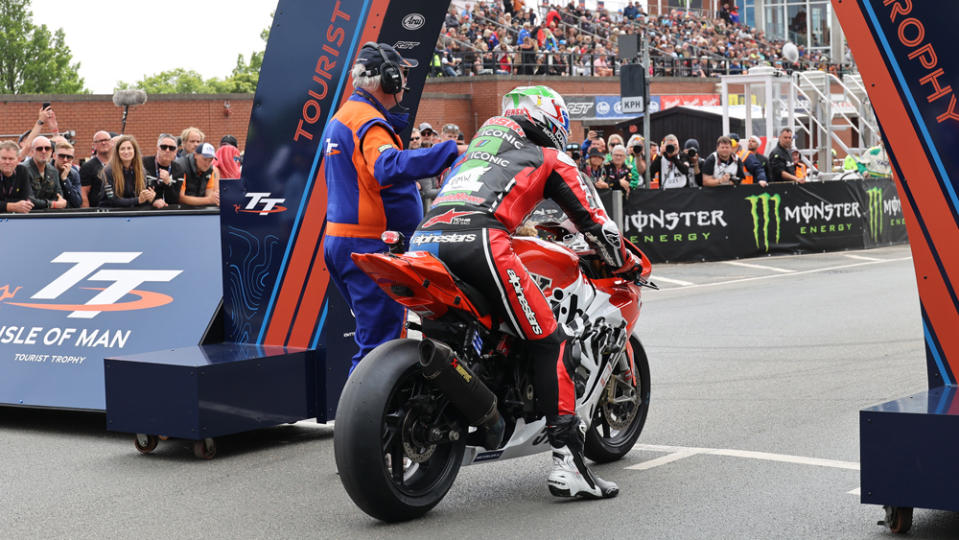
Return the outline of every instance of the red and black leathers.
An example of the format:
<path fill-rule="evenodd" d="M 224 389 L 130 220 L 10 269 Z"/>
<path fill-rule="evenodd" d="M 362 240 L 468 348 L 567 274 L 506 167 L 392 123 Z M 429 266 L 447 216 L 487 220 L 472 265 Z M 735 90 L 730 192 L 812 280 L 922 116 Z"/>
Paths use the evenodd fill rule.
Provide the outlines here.
<path fill-rule="evenodd" d="M 568 337 L 556 320 L 546 299 L 512 248 L 510 236 L 545 197 L 554 200 L 608 264 L 619 271 L 631 269 L 635 264 L 634 258 L 625 248 L 615 225 L 605 212 L 591 205 L 575 164 L 566 154 L 531 143 L 522 126 L 513 118 L 493 117 L 481 127 L 465 153 L 455 162 L 443 179 L 443 187 L 410 242 L 410 251 L 429 251 L 445 262 L 453 273 L 476 288 L 488 299 L 499 299 L 502 314 L 516 332 L 527 339 L 535 360 L 536 395 L 543 413 L 550 417 L 575 414 L 575 390 L 567 368 L 569 351 L 566 342 Z"/>

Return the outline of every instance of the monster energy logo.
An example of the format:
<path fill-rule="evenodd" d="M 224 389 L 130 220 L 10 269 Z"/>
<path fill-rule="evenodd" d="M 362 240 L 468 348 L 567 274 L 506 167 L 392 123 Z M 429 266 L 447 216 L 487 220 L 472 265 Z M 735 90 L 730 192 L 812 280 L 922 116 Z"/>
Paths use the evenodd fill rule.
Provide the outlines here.
<path fill-rule="evenodd" d="M 745 197 L 750 203 L 751 214 L 753 222 L 753 231 L 757 249 L 761 249 L 768 253 L 770 246 L 770 201 L 773 201 L 772 217 L 775 221 L 775 243 L 778 244 L 780 240 L 781 226 L 780 210 L 781 202 L 781 197 L 779 194 L 771 195 L 767 192 L 762 194 Z M 760 219 L 759 210 L 760 204 L 762 207 L 762 219 Z M 762 227 L 762 238 L 760 238 L 760 224 Z"/>
<path fill-rule="evenodd" d="M 883 231 L 883 190 L 879 186 L 866 190 L 867 196 L 867 204 L 870 234 L 874 242 L 878 240 L 879 236 Z"/>

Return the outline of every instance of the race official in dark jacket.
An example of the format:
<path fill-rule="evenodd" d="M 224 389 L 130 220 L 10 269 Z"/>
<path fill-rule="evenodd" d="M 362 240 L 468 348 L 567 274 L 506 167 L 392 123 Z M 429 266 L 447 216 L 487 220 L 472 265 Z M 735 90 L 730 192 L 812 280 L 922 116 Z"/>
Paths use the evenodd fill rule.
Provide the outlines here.
<path fill-rule="evenodd" d="M 791 152 L 793 140 L 793 131 L 789 128 L 784 128 L 780 133 L 777 143 L 769 155 L 769 166 L 771 174 L 770 181 L 776 182 L 783 181 L 796 181 L 804 183 L 806 179 L 799 179 L 796 175 L 795 163 L 792 161 Z"/>

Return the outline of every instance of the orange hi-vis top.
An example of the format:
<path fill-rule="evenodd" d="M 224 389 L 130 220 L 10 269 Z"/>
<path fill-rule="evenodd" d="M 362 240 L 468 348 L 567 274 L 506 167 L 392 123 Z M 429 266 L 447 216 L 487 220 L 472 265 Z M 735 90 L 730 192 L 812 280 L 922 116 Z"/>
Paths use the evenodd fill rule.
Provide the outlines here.
<path fill-rule="evenodd" d="M 747 149 L 740 157 L 743 164 L 743 168 L 745 172 L 745 176 L 741 183 L 742 184 L 754 184 L 754 178 L 749 169 L 745 167 L 746 160 L 753 152 Z"/>
<path fill-rule="evenodd" d="M 457 157 L 457 147 L 455 141 L 446 141 L 426 149 L 404 150 L 402 143 L 387 119 L 388 112 L 369 93 L 358 89 L 330 120 L 324 133 L 323 147 L 325 176 L 327 185 L 327 236 L 379 239 L 384 230 L 395 230 L 409 236 L 423 217 L 423 206 L 415 180 L 436 176 Z"/>
<path fill-rule="evenodd" d="M 402 142 L 388 127 L 377 109 L 364 101 L 348 100 L 331 120 L 330 138 L 335 146 L 325 148 L 327 176 L 334 177 L 338 186 L 329 185 L 329 200 L 330 208 L 326 234 L 349 237 L 378 238 L 387 227 L 387 219 L 381 192 L 388 187 L 380 185 L 374 176 L 373 165 L 383 145 L 395 146 L 402 149 Z M 347 132 L 351 144 L 345 145 L 342 140 Z M 377 124 L 384 126 L 380 129 L 370 129 Z M 333 137 L 337 134 L 341 135 L 338 142 Z M 344 197 L 338 196 L 342 190 Z M 355 178 L 355 189 L 352 184 Z"/>

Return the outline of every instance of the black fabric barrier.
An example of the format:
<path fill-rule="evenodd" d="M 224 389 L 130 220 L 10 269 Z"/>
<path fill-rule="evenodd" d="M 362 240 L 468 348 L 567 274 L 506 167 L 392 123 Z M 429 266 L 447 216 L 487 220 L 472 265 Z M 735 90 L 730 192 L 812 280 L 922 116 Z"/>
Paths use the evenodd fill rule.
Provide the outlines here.
<path fill-rule="evenodd" d="M 624 235 L 643 250 L 653 262 L 725 260 L 779 253 L 796 253 L 868 248 L 877 246 L 908 242 L 900 201 L 893 180 L 886 178 L 860 180 L 771 184 L 765 188 L 755 185 L 708 188 L 634 191 L 624 202 Z M 548 207 L 537 211 L 536 220 L 561 218 L 559 211 Z M 607 209 L 612 214 L 612 194 L 608 192 L 601 195 Z"/>
<path fill-rule="evenodd" d="M 641 247 L 653 261 L 689 261 L 735 259 L 775 253 L 796 253 L 866 248 L 908 241 L 897 192 L 891 178 L 792 184 L 771 184 L 765 188 L 755 185 L 727 187 L 634 192 L 624 203 L 624 228 L 626 237 Z"/>

